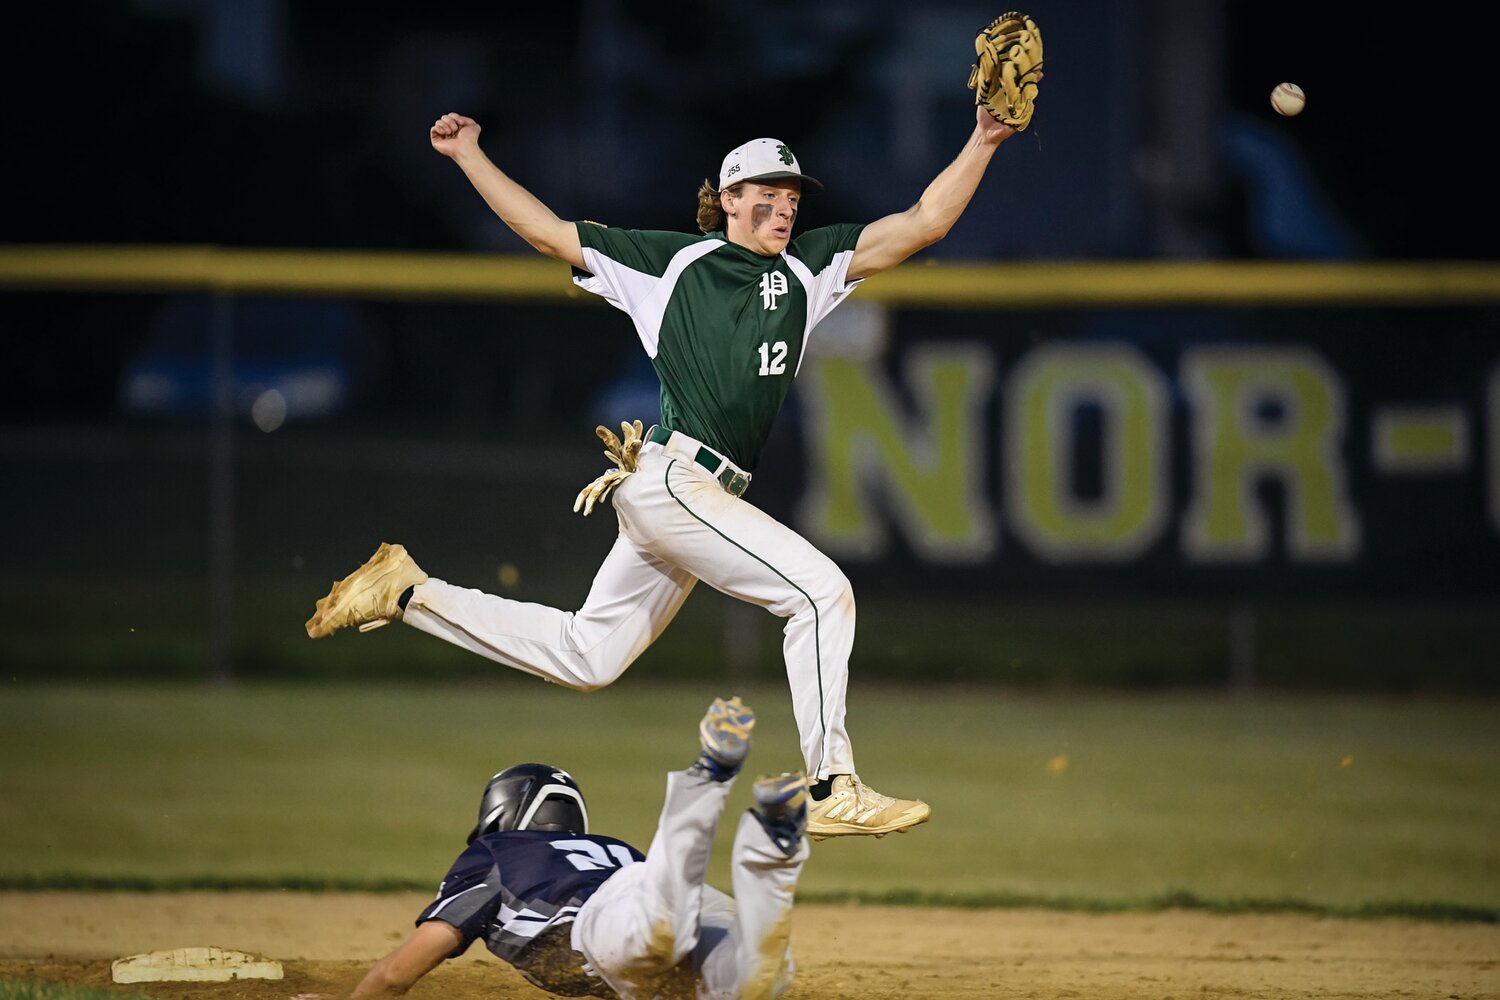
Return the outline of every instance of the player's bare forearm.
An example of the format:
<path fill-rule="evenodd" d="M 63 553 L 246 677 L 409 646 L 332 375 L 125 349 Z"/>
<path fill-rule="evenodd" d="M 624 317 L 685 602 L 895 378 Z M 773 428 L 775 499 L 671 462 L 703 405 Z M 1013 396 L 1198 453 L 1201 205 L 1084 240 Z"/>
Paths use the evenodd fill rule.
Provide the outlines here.
<path fill-rule="evenodd" d="M 583 267 L 582 251 L 575 224 L 561 219 L 535 196 L 496 167 L 476 144 L 466 148 L 453 157 L 478 192 L 493 211 L 510 228 L 541 253 L 577 267 Z"/>
<path fill-rule="evenodd" d="M 401 996 L 405 994 L 414 984 L 453 953 L 464 940 L 456 927 L 441 920 L 429 920 L 424 922 L 399 946 L 376 963 L 349 996 L 355 998 Z"/>
<path fill-rule="evenodd" d="M 946 236 L 966 208 L 1000 143 L 1014 133 L 1012 129 L 990 119 L 978 121 L 968 141 L 955 159 L 936 176 L 913 206 L 904 212 L 885 217 L 871 224 L 862 232 L 848 270 L 850 280 L 869 276 L 899 264 L 919 250 L 936 243 Z"/>
<path fill-rule="evenodd" d="M 986 171 L 990 161 L 999 144 L 1013 132 L 1008 128 L 1002 133 L 988 132 L 983 124 L 977 126 L 961 152 L 929 185 L 913 209 L 917 219 L 916 225 L 929 245 L 945 237 L 966 208 Z"/>
<path fill-rule="evenodd" d="M 574 223 L 563 221 L 537 198 L 502 172 L 484 153 L 477 142 L 482 129 L 478 122 L 464 115 L 450 112 L 437 119 L 429 132 L 433 148 L 455 162 L 498 217 L 539 252 L 577 267 L 583 267 L 581 246 Z"/>

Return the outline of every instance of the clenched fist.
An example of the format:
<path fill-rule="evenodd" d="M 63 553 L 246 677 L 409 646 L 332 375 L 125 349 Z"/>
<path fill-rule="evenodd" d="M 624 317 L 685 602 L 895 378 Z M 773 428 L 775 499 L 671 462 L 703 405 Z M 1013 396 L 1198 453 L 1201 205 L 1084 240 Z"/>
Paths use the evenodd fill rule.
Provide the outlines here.
<path fill-rule="evenodd" d="M 437 119 L 429 132 L 433 148 L 446 156 L 453 157 L 465 146 L 476 143 L 481 130 L 479 124 L 471 118 L 455 113 L 448 113 Z"/>

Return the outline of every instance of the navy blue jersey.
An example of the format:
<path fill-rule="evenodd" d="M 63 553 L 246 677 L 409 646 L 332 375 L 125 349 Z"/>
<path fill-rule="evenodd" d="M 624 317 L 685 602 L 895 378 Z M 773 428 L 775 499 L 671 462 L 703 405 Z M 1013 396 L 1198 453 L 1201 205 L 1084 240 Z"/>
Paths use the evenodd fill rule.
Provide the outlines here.
<path fill-rule="evenodd" d="M 582 956 L 571 948 L 571 926 L 580 906 L 610 877 L 626 865 L 645 860 L 642 854 L 625 842 L 604 836 L 538 831 L 506 831 L 479 836 L 452 864 L 433 902 L 416 919 L 417 924 L 438 918 L 456 927 L 464 939 L 450 957 L 461 955 L 477 939 L 482 939 L 490 951 L 519 970 L 534 985 L 557 994 L 569 996 L 614 996 L 606 984 L 584 972 Z"/>

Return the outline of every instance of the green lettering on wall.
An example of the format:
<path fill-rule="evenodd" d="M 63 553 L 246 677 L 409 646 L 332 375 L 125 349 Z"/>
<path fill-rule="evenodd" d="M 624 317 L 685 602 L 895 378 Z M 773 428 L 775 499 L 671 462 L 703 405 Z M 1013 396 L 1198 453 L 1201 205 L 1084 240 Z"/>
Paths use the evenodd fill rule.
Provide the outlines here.
<path fill-rule="evenodd" d="M 971 346 L 914 349 L 906 357 L 902 373 L 916 405 L 907 413 L 877 363 L 837 358 L 809 360 L 797 383 L 806 415 L 806 439 L 809 447 L 808 490 L 799 507 L 799 526 L 822 547 L 853 555 L 876 557 L 884 551 L 889 539 L 881 511 L 888 511 L 916 552 L 937 562 L 978 562 L 992 555 L 996 536 L 993 517 L 984 495 L 986 460 L 983 411 L 992 383 L 993 363 L 988 352 Z"/>
<path fill-rule="evenodd" d="M 1161 536 L 1168 510 L 1168 394 L 1164 379 L 1139 352 L 1125 344 L 1047 345 L 1032 350 L 1007 380 L 1005 424 L 1004 475 L 1009 523 L 1032 551 L 1047 561 L 1126 561 L 1140 554 Z M 1082 498 L 1071 479 L 1078 412 L 1084 404 L 1099 406 L 1102 416 L 1101 490 L 1098 497 Z"/>
<path fill-rule="evenodd" d="M 1361 520 L 1349 499 L 1346 472 L 1340 453 L 1346 430 L 1345 395 L 1341 377 L 1310 348 L 1206 348 L 1183 352 L 1183 382 L 1192 404 L 1192 497 L 1183 522 L 1183 548 L 1191 561 L 1256 562 L 1271 552 L 1269 519 L 1255 490 L 1262 481 L 1277 481 L 1285 497 L 1286 548 L 1296 560 L 1348 561 L 1360 551 Z"/>

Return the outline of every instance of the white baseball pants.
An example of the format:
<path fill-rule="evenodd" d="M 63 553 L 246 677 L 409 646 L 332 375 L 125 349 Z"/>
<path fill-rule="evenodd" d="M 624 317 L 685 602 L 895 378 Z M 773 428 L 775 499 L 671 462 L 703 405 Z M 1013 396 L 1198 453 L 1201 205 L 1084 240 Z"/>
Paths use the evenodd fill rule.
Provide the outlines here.
<path fill-rule="evenodd" d="M 574 613 L 507 599 L 433 579 L 416 587 L 402 619 L 408 624 L 506 665 L 581 691 L 594 690 L 614 682 L 669 624 L 698 579 L 730 596 L 758 605 L 787 620 L 783 650 L 795 718 L 810 780 L 856 771 L 845 724 L 848 665 L 855 629 L 855 605 L 849 581 L 835 563 L 795 532 L 748 503 L 725 492 L 709 472 L 692 459 L 702 445 L 678 433 L 665 445 L 646 443 L 637 470 L 611 496 L 621 530 L 582 607 Z"/>
<path fill-rule="evenodd" d="M 810 851 L 805 837 L 791 858 L 785 857 L 749 810 L 741 815 L 732 853 L 733 899 L 704 882 L 717 825 L 733 781 L 716 782 L 690 771 L 670 772 L 658 828 L 643 862 L 627 866 L 611 877 L 580 908 L 572 930 L 572 945 L 624 1000 L 640 1000 L 660 996 L 722 1000 L 778 997 L 789 988 L 795 971 L 789 942 L 795 885 Z"/>

